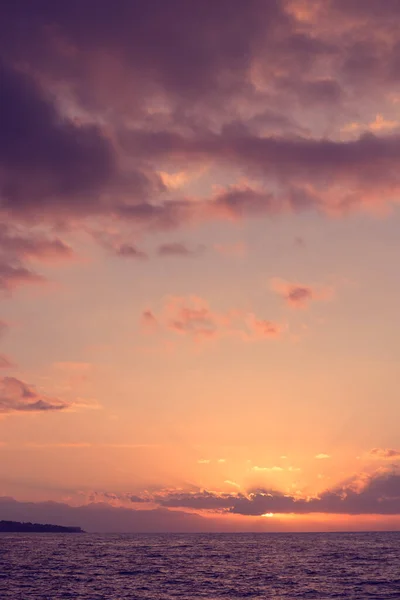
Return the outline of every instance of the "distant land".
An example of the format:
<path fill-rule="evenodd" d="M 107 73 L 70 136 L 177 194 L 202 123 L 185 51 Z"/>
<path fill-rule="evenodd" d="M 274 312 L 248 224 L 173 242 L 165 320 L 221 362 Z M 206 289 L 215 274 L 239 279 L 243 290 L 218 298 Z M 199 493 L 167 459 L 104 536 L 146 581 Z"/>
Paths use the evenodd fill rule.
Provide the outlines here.
<path fill-rule="evenodd" d="M 79 527 L 70 527 L 48 524 L 42 524 L 27 522 L 6 521 L 2 520 L 0 523 L 0 533 L 84 533 L 84 530 Z"/>

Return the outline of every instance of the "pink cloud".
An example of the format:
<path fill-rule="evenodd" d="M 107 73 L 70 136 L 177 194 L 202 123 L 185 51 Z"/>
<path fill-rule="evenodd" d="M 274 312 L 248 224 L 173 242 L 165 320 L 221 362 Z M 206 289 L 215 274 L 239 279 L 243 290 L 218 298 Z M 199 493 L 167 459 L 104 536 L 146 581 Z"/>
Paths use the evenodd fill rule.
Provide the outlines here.
<path fill-rule="evenodd" d="M 192 296 L 188 298 L 176 297 L 170 297 L 166 303 L 164 309 L 165 318 L 168 328 L 176 333 L 183 334 L 188 334 L 192 336 L 196 339 L 217 337 L 223 330 L 229 328 L 231 321 L 231 316 L 228 314 L 213 312 L 209 307 L 206 301 L 196 296 Z"/>
<path fill-rule="evenodd" d="M 39 392 L 33 386 L 29 385 L 14 377 L 2 377 L 0 380 L 0 413 L 27 412 L 42 412 L 62 410 L 68 407 L 68 404 L 58 398 L 50 397 Z"/>
<path fill-rule="evenodd" d="M 50 238 L 43 234 L 33 233 L 27 228 L 17 228 L 5 223 L 0 225 L 0 254 L 11 259 L 34 259 L 43 261 L 64 260 L 70 260 L 76 257 L 73 250 L 68 244 L 58 238 Z"/>
<path fill-rule="evenodd" d="M 280 324 L 267 320 L 260 319 L 256 318 L 254 314 L 250 314 L 247 318 L 247 323 L 250 330 L 249 339 L 277 338 L 281 336 L 285 328 Z"/>
<path fill-rule="evenodd" d="M 0 262 L 0 289 L 9 291 L 21 286 L 29 284 L 41 284 L 45 283 L 45 278 L 24 266 L 5 263 Z"/>
<path fill-rule="evenodd" d="M 77 258 L 71 247 L 59 238 L 49 237 L 42 233 L 35 233 L 25 226 L 17 226 L 11 224 L 1 223 L 0 228 L 0 289 L 9 291 L 24 285 L 45 283 L 45 278 L 32 269 L 29 263 L 33 261 L 49 262 L 71 260 Z"/>
<path fill-rule="evenodd" d="M 325 286 L 313 286 L 297 283 L 293 283 L 277 278 L 273 278 L 270 282 L 270 289 L 282 297 L 289 307 L 296 309 L 303 309 L 307 307 L 311 301 L 326 301 L 332 298 L 333 292 L 332 288 Z"/>
<path fill-rule="evenodd" d="M 196 341 L 216 339 L 226 336 L 234 336 L 245 341 L 252 341 L 270 338 L 278 338 L 283 332 L 283 326 L 268 320 L 259 319 L 253 314 L 233 309 L 226 311 L 214 311 L 205 300 L 196 296 L 181 297 L 171 296 L 164 303 L 162 310 L 159 315 L 155 315 L 151 310 L 147 309 L 142 314 L 142 323 L 152 327 L 159 326 L 166 331 L 170 331 L 176 334 L 188 336 Z"/>

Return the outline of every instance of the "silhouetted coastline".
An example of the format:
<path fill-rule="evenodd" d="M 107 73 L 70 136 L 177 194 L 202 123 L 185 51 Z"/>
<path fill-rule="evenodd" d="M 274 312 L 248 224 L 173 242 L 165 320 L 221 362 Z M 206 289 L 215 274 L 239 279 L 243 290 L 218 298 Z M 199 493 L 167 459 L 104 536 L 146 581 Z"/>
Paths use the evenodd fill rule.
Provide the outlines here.
<path fill-rule="evenodd" d="M 0 522 L 0 533 L 85 533 L 81 527 L 70 527 L 48 524 L 42 524 L 27 522 L 4 521 L 4 520 Z"/>

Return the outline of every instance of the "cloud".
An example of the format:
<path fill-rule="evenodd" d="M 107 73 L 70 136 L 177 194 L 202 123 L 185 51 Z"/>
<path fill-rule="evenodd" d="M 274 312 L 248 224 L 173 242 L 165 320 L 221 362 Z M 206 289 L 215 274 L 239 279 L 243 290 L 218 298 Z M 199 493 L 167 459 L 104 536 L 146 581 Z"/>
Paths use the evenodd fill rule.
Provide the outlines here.
<path fill-rule="evenodd" d="M 400 459 L 400 450 L 387 448 L 373 448 L 369 453 L 373 458 L 382 459 Z"/>
<path fill-rule="evenodd" d="M 311 301 L 322 301 L 329 300 L 332 296 L 332 288 L 321 286 L 311 286 L 297 283 L 293 283 L 277 278 L 273 278 L 270 282 L 270 286 L 272 290 L 282 297 L 289 307 L 296 309 L 306 308 Z"/>
<path fill-rule="evenodd" d="M 283 468 L 278 466 L 268 467 L 253 466 L 251 470 L 255 472 L 280 472 L 284 470 Z"/>
<path fill-rule="evenodd" d="M 248 339 L 261 339 L 276 338 L 280 337 L 283 332 L 285 328 L 281 324 L 267 320 L 262 319 L 258 319 L 254 314 L 249 314 L 246 319 L 247 324 L 250 330 L 250 334 L 248 335 Z"/>
<path fill-rule="evenodd" d="M 188 336 L 196 341 L 200 341 L 216 339 L 226 336 L 234 336 L 245 341 L 253 341 L 279 337 L 284 329 L 280 324 L 256 318 L 253 314 L 232 309 L 224 312 L 213 311 L 205 299 L 195 296 L 182 297 L 176 296 L 171 296 L 165 300 L 163 308 L 159 315 L 155 315 L 151 310 L 147 309 L 142 314 L 142 323 L 148 327 L 154 329 L 156 325 L 160 326 L 166 331 L 170 331 L 176 334 Z"/>
<path fill-rule="evenodd" d="M 117 247 L 115 250 L 116 255 L 127 258 L 144 259 L 148 257 L 146 253 L 140 250 L 135 246 L 131 244 L 124 243 Z"/>
<path fill-rule="evenodd" d="M 233 481 L 229 480 L 225 480 L 224 483 L 228 485 L 232 486 L 239 489 L 241 486 L 237 483 Z"/>
<path fill-rule="evenodd" d="M 229 508 L 234 498 L 240 497 L 240 495 L 218 494 L 211 492 L 204 491 L 202 492 L 189 494 L 187 493 L 172 493 L 164 495 L 161 494 L 155 495 L 154 500 L 163 507 L 174 508 L 186 508 L 202 510 L 225 510 Z"/>
<path fill-rule="evenodd" d="M 230 494 L 205 491 L 192 493 L 171 493 L 163 495 L 154 496 L 153 500 L 163 506 L 186 508 L 201 510 L 222 510 L 229 513 L 252 516 L 261 516 L 267 513 L 282 514 L 310 514 L 315 513 L 361 515 L 369 514 L 386 515 L 400 515 L 400 474 L 396 471 L 390 472 L 378 472 L 365 478 L 361 487 L 359 481 L 355 480 L 332 489 L 327 489 L 318 496 L 309 498 L 303 498 L 271 489 L 259 489 L 246 493 Z"/>
<path fill-rule="evenodd" d="M 330 455 L 324 453 L 320 453 L 314 456 L 316 457 L 314 458 L 322 460 L 324 459 L 328 459 L 331 458 Z"/>
<path fill-rule="evenodd" d="M 0 75 L 2 82 L 2 96 L 0 158 L 2 169 L 0 184 L 3 208 L 13 212 L 26 211 L 34 216 L 39 207 L 80 211 L 79 199 L 85 194 L 100 190 L 112 175 L 115 169 L 113 152 L 109 143 L 95 125 L 80 125 L 61 116 L 52 100 L 30 74 L 14 68 L 2 62 L 0 66 Z M 87 200 L 85 208 L 89 209 Z"/>
<path fill-rule="evenodd" d="M 45 278 L 32 269 L 28 263 L 35 261 L 63 261 L 75 258 L 75 254 L 70 246 L 57 237 L 50 237 L 42 233 L 34 232 L 32 228 L 17 226 L 7 223 L 0 223 L 0 289 L 8 291 L 23 285 L 45 283 Z"/>
<path fill-rule="evenodd" d="M 168 154 L 171 160 L 180 161 L 185 159 L 193 163 L 210 159 L 220 165 L 229 164 L 232 169 L 243 169 L 259 181 L 257 187 L 248 185 L 232 186 L 217 194 L 204 204 L 204 212 L 210 218 L 235 219 L 252 216 L 269 216 L 291 212 L 301 212 L 312 209 L 324 212 L 345 214 L 355 208 L 378 207 L 393 201 L 400 185 L 395 167 L 400 155 L 400 137 L 396 135 L 377 136 L 372 134 L 364 135 L 355 140 L 341 141 L 326 139 L 262 137 L 243 131 L 230 133 L 223 130 L 217 134 L 207 131 L 196 137 L 184 137 L 174 133 L 166 134 L 132 132 L 130 137 L 131 151 L 136 152 L 140 149 L 150 157 L 156 154 L 161 161 Z M 191 202 L 185 205 L 181 204 L 181 218 L 185 217 L 184 209 L 193 209 L 196 205 Z"/>
<path fill-rule="evenodd" d="M 0 259 L 0 290 L 10 291 L 20 286 L 28 284 L 42 284 L 46 281 L 44 277 L 25 267 L 15 264 L 2 263 Z"/>
<path fill-rule="evenodd" d="M 379 131 L 396 129 L 400 126 L 400 122 L 395 120 L 386 120 L 381 114 L 377 114 L 375 120 L 365 125 L 355 122 L 350 123 L 346 125 L 342 128 L 342 131 L 347 132 L 353 132 L 361 130 Z"/>
<path fill-rule="evenodd" d="M 198 297 L 193 296 L 188 298 L 174 297 L 170 297 L 165 306 L 165 312 L 167 319 L 167 327 L 171 330 L 180 334 L 188 334 L 196 338 L 212 338 L 218 336 L 221 331 L 230 327 L 232 320 L 232 316 L 228 313 L 226 314 L 213 312 L 209 307 L 206 301 Z"/>
<path fill-rule="evenodd" d="M 148 258 L 148 254 L 138 248 L 137 244 L 124 240 L 122 235 L 114 229 L 109 230 L 105 229 L 100 231 L 88 229 L 93 238 L 104 248 L 111 254 L 123 258 L 144 260 Z"/>
<path fill-rule="evenodd" d="M 3 8 L 0 29 L 2 100 L 0 155 L 1 212 L 18 223 L 40 219 L 53 224 L 65 219 L 77 229 L 82 219 L 100 218 L 127 221 L 148 229 L 176 227 L 213 219 L 233 220 L 308 210 L 343 214 L 360 207 L 380 207 L 397 201 L 400 184 L 397 166 L 400 154 L 400 138 L 387 125 L 395 122 L 390 99 L 398 79 L 398 41 L 394 31 L 399 20 L 397 4 L 388 1 L 379 13 L 371 2 L 332 2 L 316 5 L 275 0 L 271 2 L 220 0 L 217 8 L 208 1 L 201 7 L 190 7 L 182 0 L 121 1 L 116 9 L 111 0 L 86 0 L 84 8 L 75 0 L 32 8 L 29 0 L 17 0 Z M 200 173 L 220 167 L 229 173 L 230 181 L 249 180 L 195 199 L 193 182 L 185 173 Z M 369 124 L 373 133 L 343 142 L 340 130 L 353 118 Z M 379 104 L 379 120 L 370 110 Z M 121 255 L 139 257 L 133 250 Z M 176 14 L 181 24 L 177 32 Z M 368 96 L 368 104 L 358 101 Z"/>
<path fill-rule="evenodd" d="M 0 380 L 0 413 L 27 412 L 42 412 L 62 410 L 67 408 L 68 404 L 57 398 L 50 397 L 42 394 L 33 387 L 14 377 L 2 377 Z"/>
<path fill-rule="evenodd" d="M 0 255 L 16 260 L 27 259 L 54 260 L 62 260 L 74 258 L 74 253 L 71 247 L 59 238 L 49 238 L 42 234 L 34 233 L 28 229 L 24 229 L 13 227 L 9 224 L 2 223 L 0 226 Z"/>
<path fill-rule="evenodd" d="M 157 251 L 158 255 L 165 257 L 174 257 L 172 256 L 181 257 L 194 257 L 199 256 L 204 249 L 203 245 L 196 248 L 192 249 L 180 242 L 173 242 L 169 243 L 162 244 L 158 247 Z"/>

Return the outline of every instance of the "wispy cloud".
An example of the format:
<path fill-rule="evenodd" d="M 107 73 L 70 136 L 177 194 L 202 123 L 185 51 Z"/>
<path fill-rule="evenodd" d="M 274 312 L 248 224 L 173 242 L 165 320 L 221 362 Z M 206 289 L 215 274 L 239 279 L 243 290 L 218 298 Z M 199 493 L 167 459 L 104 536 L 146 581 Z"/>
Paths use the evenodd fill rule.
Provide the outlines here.
<path fill-rule="evenodd" d="M 282 467 L 278 466 L 267 467 L 261 466 L 263 467 L 257 466 L 253 466 L 251 469 L 252 471 L 257 472 L 282 472 L 284 469 Z"/>

